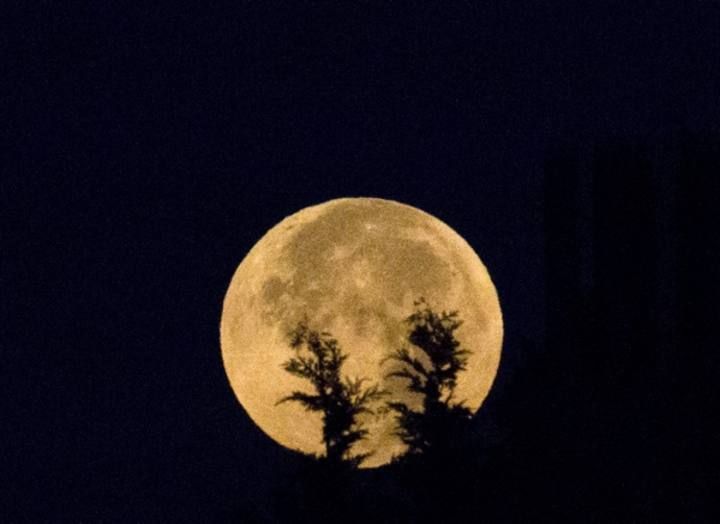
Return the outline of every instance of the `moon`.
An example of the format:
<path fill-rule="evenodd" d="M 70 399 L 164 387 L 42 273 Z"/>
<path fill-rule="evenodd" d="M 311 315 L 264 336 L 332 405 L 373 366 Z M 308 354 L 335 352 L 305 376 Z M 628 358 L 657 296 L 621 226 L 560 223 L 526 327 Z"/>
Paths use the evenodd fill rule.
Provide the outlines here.
<path fill-rule="evenodd" d="M 497 293 L 486 267 L 469 244 L 445 223 L 415 207 L 379 198 L 341 198 L 303 209 L 275 225 L 255 244 L 236 269 L 225 295 L 220 326 L 221 351 L 225 371 L 236 397 L 252 420 L 270 437 L 285 447 L 308 454 L 323 455 L 321 416 L 293 402 L 276 403 L 295 389 L 310 392 L 308 383 L 287 373 L 281 365 L 292 356 L 286 333 L 305 317 L 313 329 L 330 332 L 348 355 L 342 372 L 351 377 L 364 377 L 409 404 L 419 405 L 400 378 L 386 378 L 392 364 L 384 359 L 390 353 L 406 344 L 407 325 L 402 321 L 413 312 L 415 300 L 422 297 L 436 310 L 457 310 L 463 323 L 455 334 L 464 348 L 471 350 L 466 371 L 459 373 L 455 397 L 476 413 L 489 392 L 499 366 L 503 334 L 503 321 Z M 367 468 L 383 466 L 406 449 L 395 433 L 394 416 L 377 409 L 360 420 L 370 432 L 353 447 L 353 453 L 373 453 L 360 466 Z"/>

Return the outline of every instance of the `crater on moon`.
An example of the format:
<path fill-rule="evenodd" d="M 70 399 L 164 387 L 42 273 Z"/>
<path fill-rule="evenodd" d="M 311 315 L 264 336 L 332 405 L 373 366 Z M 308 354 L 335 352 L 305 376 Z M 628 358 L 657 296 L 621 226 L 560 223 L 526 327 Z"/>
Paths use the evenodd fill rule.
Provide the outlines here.
<path fill-rule="evenodd" d="M 307 453 L 322 454 L 320 414 L 306 412 L 296 403 L 274 404 L 294 389 L 309 391 L 308 384 L 284 371 L 280 365 L 292 355 L 285 334 L 305 317 L 313 328 L 332 333 L 349 356 L 342 371 L 352 377 L 364 377 L 390 391 L 394 397 L 413 403 L 401 380 L 384 378 L 390 369 L 380 362 L 393 350 L 405 344 L 406 327 L 402 321 L 412 312 L 414 300 L 424 296 L 435 309 L 458 310 L 464 323 L 457 334 L 461 344 L 472 351 L 466 372 L 459 374 L 456 396 L 476 411 L 488 393 L 498 367 L 502 340 L 502 320 L 497 294 L 485 267 L 471 247 L 447 225 L 418 209 L 392 201 L 364 198 L 335 200 L 298 211 L 267 232 L 245 257 L 234 275 L 225 298 L 221 323 L 221 347 L 226 372 L 237 398 L 257 425 L 280 444 Z M 394 434 L 394 417 L 375 415 L 364 420 L 370 432 L 367 438 L 352 448 L 355 453 L 373 452 L 362 467 L 378 467 L 403 451 L 403 445 Z"/>

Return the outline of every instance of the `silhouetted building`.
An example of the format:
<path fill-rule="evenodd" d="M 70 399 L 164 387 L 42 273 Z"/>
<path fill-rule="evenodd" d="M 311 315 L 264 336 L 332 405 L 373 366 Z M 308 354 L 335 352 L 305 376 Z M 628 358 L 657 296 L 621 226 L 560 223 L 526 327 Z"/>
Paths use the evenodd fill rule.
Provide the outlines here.
<path fill-rule="evenodd" d="M 546 359 L 534 369 L 549 390 L 543 393 L 545 401 L 558 402 L 553 421 L 574 436 L 561 443 L 573 458 L 564 468 L 564 475 L 577 475 L 582 494 L 590 491 L 601 500 L 585 500 L 587 504 L 601 503 L 607 518 L 624 513 L 642 520 L 661 507 L 667 515 L 682 520 L 702 498 L 697 489 L 710 474 L 698 452 L 707 387 L 712 381 L 710 362 L 702 361 L 712 355 L 710 331 L 717 323 L 718 269 L 715 259 L 719 236 L 715 224 L 720 168 L 720 142 L 709 138 L 671 136 L 654 140 L 619 139 L 596 144 L 591 150 L 580 144 L 550 152 L 545 163 L 546 294 L 547 298 Z M 678 452 L 697 462 L 678 469 Z M 688 477 L 687 470 L 704 472 Z M 682 377 L 698 377 L 682 384 Z M 534 424 L 541 423 L 542 416 L 535 416 Z M 677 415 L 677 425 L 668 422 Z"/>

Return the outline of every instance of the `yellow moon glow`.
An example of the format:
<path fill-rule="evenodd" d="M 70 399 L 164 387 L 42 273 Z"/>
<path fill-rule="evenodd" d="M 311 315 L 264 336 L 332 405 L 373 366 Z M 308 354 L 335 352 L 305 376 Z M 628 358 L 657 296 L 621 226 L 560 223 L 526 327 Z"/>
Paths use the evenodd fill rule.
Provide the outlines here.
<path fill-rule="evenodd" d="M 464 347 L 472 351 L 466 371 L 459 373 L 455 399 L 466 401 L 466 406 L 476 412 L 489 392 L 499 365 L 503 332 L 502 317 L 497 293 L 485 266 L 467 242 L 443 222 L 414 207 L 387 200 L 372 198 L 343 198 L 306 208 L 282 220 L 262 237 L 238 266 L 225 296 L 220 327 L 222 356 L 227 375 L 237 398 L 254 422 L 270 437 L 286 447 L 306 453 L 322 455 L 321 414 L 305 411 L 297 402 L 275 403 L 295 389 L 312 392 L 308 383 L 287 373 L 281 365 L 292 356 L 286 333 L 306 316 L 312 329 L 330 332 L 349 356 L 342 371 L 351 377 L 365 377 L 391 392 L 391 396 L 409 403 L 418 402 L 405 389 L 405 380 L 385 377 L 393 363 L 381 361 L 393 350 L 404 345 L 407 326 L 401 321 L 413 312 L 413 301 L 423 296 L 435 310 L 458 310 L 463 323 L 456 335 Z M 370 435 L 353 447 L 353 453 L 373 452 L 361 467 L 379 467 L 405 450 L 395 433 L 394 416 L 382 413 L 362 416 Z"/>

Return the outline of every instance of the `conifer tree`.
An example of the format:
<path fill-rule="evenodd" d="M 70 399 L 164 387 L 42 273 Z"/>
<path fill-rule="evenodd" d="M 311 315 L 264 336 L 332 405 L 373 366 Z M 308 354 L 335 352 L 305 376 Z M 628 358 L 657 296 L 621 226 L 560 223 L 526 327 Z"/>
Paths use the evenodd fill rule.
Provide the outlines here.
<path fill-rule="evenodd" d="M 409 325 L 408 341 L 417 351 L 404 347 L 397 350 L 386 359 L 397 363 L 397 368 L 386 376 L 405 379 L 408 391 L 422 396 L 422 410 L 413 409 L 403 402 L 391 401 L 386 404 L 396 414 L 397 434 L 407 446 L 407 455 L 411 456 L 446 449 L 454 431 L 462 429 L 473 413 L 460 402 L 455 401 L 454 396 L 458 373 L 466 369 L 467 359 L 471 352 L 463 348 L 454 333 L 462 324 L 457 311 L 436 313 L 423 298 L 415 302 L 416 310 L 404 321 Z"/>
<path fill-rule="evenodd" d="M 357 467 L 369 454 L 352 454 L 352 446 L 367 436 L 368 431 L 357 418 L 363 413 L 373 413 L 369 405 L 385 393 L 376 386 L 365 387 L 366 378 L 352 378 L 341 376 L 342 367 L 347 358 L 336 339 L 326 332 L 319 332 L 309 328 L 306 321 L 301 321 L 290 333 L 290 346 L 296 354 L 282 365 L 289 374 L 308 380 L 312 384 L 313 393 L 295 391 L 280 400 L 278 404 L 286 402 L 299 402 L 306 410 L 321 413 L 323 426 L 323 442 L 325 449 L 325 459 L 332 465 L 342 465 Z"/>

